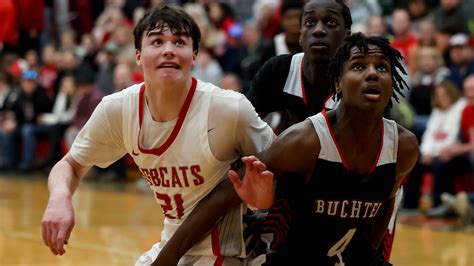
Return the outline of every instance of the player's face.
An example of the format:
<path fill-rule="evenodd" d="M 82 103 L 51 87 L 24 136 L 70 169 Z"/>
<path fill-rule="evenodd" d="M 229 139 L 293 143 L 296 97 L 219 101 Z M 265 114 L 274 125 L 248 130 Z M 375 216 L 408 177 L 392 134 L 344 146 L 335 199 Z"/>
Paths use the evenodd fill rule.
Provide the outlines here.
<path fill-rule="evenodd" d="M 371 109 L 376 108 L 383 111 L 392 96 L 392 74 L 390 62 L 379 47 L 373 45 L 369 45 L 369 50 L 365 53 L 361 52 L 357 47 L 352 48 L 350 57 L 344 65 L 341 79 L 337 86 L 338 93 L 342 93 L 342 100 L 344 104 L 363 108 L 367 108 Z"/>
<path fill-rule="evenodd" d="M 142 50 L 136 52 L 136 59 L 137 63 L 142 69 L 144 74 L 145 80 L 150 80 L 166 82 L 180 81 L 191 78 L 191 69 L 196 58 L 196 54 L 193 50 L 193 41 L 191 37 L 172 33 L 167 26 L 160 29 L 155 29 L 145 33 L 142 39 Z"/>
<path fill-rule="evenodd" d="M 301 35 L 300 37 L 301 45 L 306 57 L 310 58 L 311 61 L 328 61 L 331 56 L 334 55 L 338 47 L 343 41 L 343 39 L 351 32 L 344 27 L 344 21 L 342 13 L 341 6 L 332 0 L 314 0 L 309 2 L 304 6 L 301 27 Z"/>

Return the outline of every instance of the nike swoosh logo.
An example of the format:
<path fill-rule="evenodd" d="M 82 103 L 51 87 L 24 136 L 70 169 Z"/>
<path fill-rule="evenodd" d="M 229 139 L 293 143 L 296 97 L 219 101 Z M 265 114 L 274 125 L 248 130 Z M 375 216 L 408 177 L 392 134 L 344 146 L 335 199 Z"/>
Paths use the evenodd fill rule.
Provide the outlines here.
<path fill-rule="evenodd" d="M 132 154 L 133 156 L 137 156 L 140 154 L 134 151 L 136 150 L 132 150 Z"/>
<path fill-rule="evenodd" d="M 216 128 L 210 128 L 212 129 L 208 129 L 207 133 L 208 131 L 208 133 Z"/>

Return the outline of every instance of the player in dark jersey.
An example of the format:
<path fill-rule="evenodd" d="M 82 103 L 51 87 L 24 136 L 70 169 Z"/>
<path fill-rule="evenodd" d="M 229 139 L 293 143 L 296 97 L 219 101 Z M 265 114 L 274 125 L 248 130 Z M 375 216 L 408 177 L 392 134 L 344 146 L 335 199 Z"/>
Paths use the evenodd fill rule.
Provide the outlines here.
<path fill-rule="evenodd" d="M 257 156 L 243 157 L 246 172 L 242 182 L 235 171 L 228 172 L 236 190 L 244 201 L 258 208 L 269 208 L 274 201 L 273 178 L 292 178 L 299 176 L 304 180 L 298 195 L 292 198 L 293 223 L 285 248 L 281 252 L 267 255 L 266 265 L 305 265 L 311 262 L 317 265 L 388 265 L 376 252 L 388 225 L 391 211 L 396 192 L 405 176 L 413 167 L 418 157 L 418 144 L 414 135 L 391 120 L 383 118 L 384 110 L 391 105 L 391 98 L 397 99 L 405 83 L 398 72 L 406 72 L 400 64 L 401 54 L 390 46 L 388 40 L 380 37 L 365 37 L 359 33 L 350 36 L 338 51 L 329 67 L 329 80 L 340 102 L 335 110 L 325 111 L 291 127 L 279 136 L 269 149 Z"/>
<path fill-rule="evenodd" d="M 256 75 L 252 85 L 246 96 L 252 103 L 261 117 L 276 111 L 285 113 L 291 120 L 290 124 L 302 121 L 309 116 L 320 112 L 331 94 L 330 84 L 326 74 L 331 57 L 343 41 L 350 33 L 352 20 L 349 9 L 342 0 L 311 0 L 306 3 L 303 9 L 301 20 L 301 33 L 300 40 L 304 54 L 286 55 L 276 56 L 263 65 Z M 176 233 L 160 255 L 157 261 L 173 263 L 172 257 L 179 257 L 183 254 L 207 233 L 227 208 L 228 201 L 223 200 L 219 197 L 233 197 L 224 189 L 216 189 L 212 196 L 200 202 L 195 211 Z M 294 183 L 286 184 L 284 180 L 280 180 L 278 185 L 279 199 L 270 210 L 270 213 L 260 231 L 266 231 L 273 232 L 276 236 L 271 241 L 271 249 L 279 249 L 284 243 L 284 239 L 289 227 L 291 216 L 286 196 L 296 190 Z M 231 187 L 230 182 L 223 182 L 220 187 Z M 286 129 L 283 127 L 278 130 Z"/>
<path fill-rule="evenodd" d="M 249 90 L 246 95 L 261 117 L 265 117 L 270 113 L 275 112 L 281 116 L 280 124 L 276 126 L 270 123 L 277 134 L 283 131 L 292 124 L 300 122 L 310 116 L 318 113 L 325 107 L 332 108 L 333 104 L 325 102 L 331 97 L 330 83 L 326 75 L 330 59 L 342 42 L 351 32 L 352 19 L 349 8 L 345 5 L 344 1 L 334 0 L 313 0 L 304 5 L 301 17 L 301 26 L 300 43 L 304 52 L 292 55 L 280 55 L 269 60 L 257 73 Z M 286 180 L 280 180 L 277 185 L 277 199 L 259 230 L 265 237 L 268 244 L 267 248 L 273 252 L 283 248 L 291 223 L 292 205 L 286 198 L 298 193 L 298 189 L 294 182 L 286 184 Z"/>
<path fill-rule="evenodd" d="M 326 74 L 328 65 L 331 57 L 343 41 L 351 32 L 352 19 L 348 8 L 342 0 L 312 0 L 305 4 L 302 13 L 300 43 L 304 53 L 293 55 L 287 54 L 274 57 L 265 63 L 257 73 L 249 90 L 246 95 L 262 118 L 272 112 L 278 111 L 287 113 L 293 123 L 300 122 L 309 116 L 321 112 L 325 102 L 330 94 L 330 86 Z M 302 57 L 299 61 L 294 57 Z M 287 84 L 292 87 L 285 86 Z"/>

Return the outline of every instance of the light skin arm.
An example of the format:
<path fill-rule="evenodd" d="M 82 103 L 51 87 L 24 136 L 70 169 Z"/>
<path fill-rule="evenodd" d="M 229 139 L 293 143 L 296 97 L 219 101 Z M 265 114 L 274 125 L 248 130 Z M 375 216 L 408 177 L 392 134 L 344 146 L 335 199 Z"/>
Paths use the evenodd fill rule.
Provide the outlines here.
<path fill-rule="evenodd" d="M 49 247 L 51 251 L 54 255 L 63 255 L 65 252 L 65 244 L 67 244 L 72 230 L 75 224 L 74 211 L 72 203 L 72 196 L 76 190 L 80 182 L 82 176 L 88 171 L 90 167 L 82 165 L 73 159 L 68 152 L 52 169 L 49 175 L 48 184 L 50 195 L 47 207 L 44 213 L 42 221 L 42 237 L 45 245 Z"/>
<path fill-rule="evenodd" d="M 226 179 L 213 190 L 210 194 L 200 201 L 194 210 L 178 229 L 173 236 L 167 243 L 155 261 L 152 265 L 176 265 L 180 258 L 192 247 L 205 237 L 226 212 L 232 208 L 238 206 L 242 201 L 236 193 L 230 180 Z M 256 156 L 263 162 L 278 176 L 286 172 L 306 172 L 308 168 L 313 168 L 315 148 L 319 146 L 319 140 L 316 145 L 310 134 L 316 134 L 310 121 L 305 121 L 295 125 L 280 135 L 274 142 L 269 149 Z M 240 176 L 243 176 L 245 168 L 243 165 L 238 171 Z M 315 153 L 319 153 L 319 149 Z"/>

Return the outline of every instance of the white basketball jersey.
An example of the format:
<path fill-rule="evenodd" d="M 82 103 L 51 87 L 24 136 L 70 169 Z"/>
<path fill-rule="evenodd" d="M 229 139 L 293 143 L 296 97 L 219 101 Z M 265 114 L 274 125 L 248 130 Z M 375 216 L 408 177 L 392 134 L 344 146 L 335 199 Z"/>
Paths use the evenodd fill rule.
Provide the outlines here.
<path fill-rule="evenodd" d="M 106 131 L 107 127 L 98 130 L 98 122 L 91 123 L 88 129 L 81 132 L 71 150 L 71 154 L 78 162 L 86 165 L 92 162 L 101 166 L 106 166 L 122 156 L 121 151 L 130 154 L 152 190 L 157 201 L 161 205 L 165 217 L 160 246 L 164 245 L 191 212 L 199 201 L 209 193 L 223 178 L 229 169 L 232 162 L 238 159 L 238 155 L 226 161 L 217 160 L 211 150 L 208 138 L 208 120 L 211 96 L 225 97 L 231 106 L 242 99 L 243 95 L 233 92 L 222 90 L 209 83 L 205 83 L 193 78 L 192 86 L 177 121 L 158 123 L 153 120 L 147 106 L 144 94 L 145 86 L 141 84 L 132 86 L 119 93 L 105 97 L 103 101 L 115 100 L 120 107 L 112 107 L 107 102 L 109 109 L 121 109 L 117 114 L 122 112 L 121 117 L 110 118 L 118 120 L 117 124 L 122 124 L 123 136 L 119 136 L 113 141 L 107 141 L 108 136 L 101 136 L 104 141 L 119 143 L 122 148 L 105 153 L 103 147 L 99 149 L 94 147 L 98 145 L 108 146 L 98 141 L 92 145 L 86 141 L 94 136 L 101 135 L 100 131 Z M 186 255 L 193 255 L 241 257 L 245 256 L 245 247 L 243 237 L 242 213 L 246 208 L 243 204 L 237 208 L 229 212 L 220 222 L 207 238 L 190 250 Z M 111 155 L 113 151 L 118 154 Z M 88 145 L 87 149 L 83 146 Z"/>

